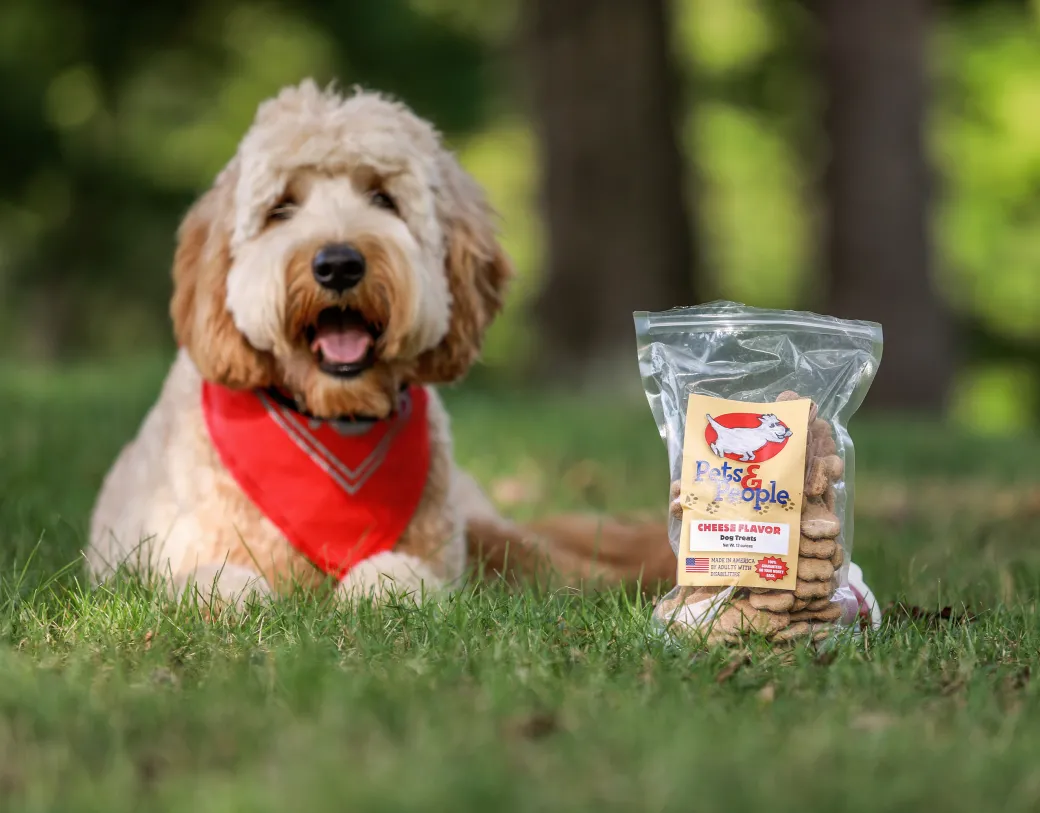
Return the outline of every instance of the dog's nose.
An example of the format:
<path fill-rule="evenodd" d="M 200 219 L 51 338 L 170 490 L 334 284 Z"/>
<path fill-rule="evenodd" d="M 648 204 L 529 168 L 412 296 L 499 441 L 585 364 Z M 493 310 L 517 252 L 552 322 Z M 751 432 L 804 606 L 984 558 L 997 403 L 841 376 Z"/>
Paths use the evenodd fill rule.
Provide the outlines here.
<path fill-rule="evenodd" d="M 314 278 L 322 286 L 340 293 L 358 285 L 365 273 L 365 258 L 353 245 L 343 243 L 326 245 L 318 251 L 313 260 L 312 267 Z"/>

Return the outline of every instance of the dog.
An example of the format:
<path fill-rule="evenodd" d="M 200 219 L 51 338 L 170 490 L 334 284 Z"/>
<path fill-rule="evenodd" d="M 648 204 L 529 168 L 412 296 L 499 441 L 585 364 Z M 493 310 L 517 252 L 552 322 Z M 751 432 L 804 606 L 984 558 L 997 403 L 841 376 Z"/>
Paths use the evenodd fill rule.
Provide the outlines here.
<path fill-rule="evenodd" d="M 240 606 L 245 600 L 331 584 L 343 596 L 427 595 L 453 588 L 474 572 L 512 582 L 534 579 L 579 587 L 603 582 L 648 590 L 673 585 L 676 571 L 665 522 L 630 521 L 575 514 L 520 527 L 501 517 L 475 481 L 454 463 L 450 423 L 435 387 L 460 381 L 479 357 L 484 334 L 500 310 L 513 270 L 498 240 L 494 214 L 479 186 L 445 147 L 434 127 L 400 102 L 362 89 L 347 95 L 307 80 L 261 103 L 235 154 L 182 219 L 173 256 L 171 314 L 178 350 L 156 402 L 105 477 L 93 510 L 85 559 L 93 584 L 124 570 L 161 577 L 177 595 L 190 588 L 206 602 Z"/>
<path fill-rule="evenodd" d="M 773 414 L 760 415 L 758 427 L 744 428 L 731 428 L 723 426 L 710 416 L 706 415 L 707 420 L 717 434 L 717 440 L 710 444 L 711 451 L 721 459 L 728 454 L 740 455 L 740 461 L 747 462 L 755 460 L 758 451 L 771 442 L 779 443 L 792 435 L 792 431 L 787 427 Z"/>

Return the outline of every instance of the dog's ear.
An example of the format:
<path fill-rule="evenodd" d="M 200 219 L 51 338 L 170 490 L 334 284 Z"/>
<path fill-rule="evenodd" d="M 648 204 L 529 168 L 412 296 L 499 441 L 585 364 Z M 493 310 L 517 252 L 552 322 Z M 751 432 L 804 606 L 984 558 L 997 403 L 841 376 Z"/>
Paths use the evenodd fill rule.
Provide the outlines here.
<path fill-rule="evenodd" d="M 486 330 L 501 309 L 506 286 L 513 276 L 512 265 L 498 241 L 494 214 L 477 183 L 465 173 L 452 156 L 446 154 L 442 163 L 444 184 L 439 196 L 440 217 L 446 240 L 446 257 L 445 266 L 451 301 L 451 312 L 448 331 L 443 340 L 420 358 L 418 376 L 424 383 L 448 383 L 462 378 L 479 355 Z"/>
<path fill-rule="evenodd" d="M 269 386 L 272 380 L 272 360 L 269 355 L 253 348 L 237 328 L 227 308 L 227 276 L 231 266 L 230 243 L 234 179 L 238 171 L 233 165 L 220 176 L 214 186 L 197 201 L 184 218 L 179 229 L 173 267 L 174 290 L 170 311 L 178 344 L 185 348 L 205 380 L 239 389 Z"/>

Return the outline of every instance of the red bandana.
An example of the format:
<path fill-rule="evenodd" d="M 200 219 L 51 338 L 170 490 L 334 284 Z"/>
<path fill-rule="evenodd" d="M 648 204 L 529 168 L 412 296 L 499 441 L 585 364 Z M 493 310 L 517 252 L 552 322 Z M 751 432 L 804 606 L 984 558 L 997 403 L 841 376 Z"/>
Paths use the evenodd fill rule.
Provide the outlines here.
<path fill-rule="evenodd" d="M 420 501 L 427 478 L 430 456 L 426 390 L 413 386 L 402 395 L 398 412 L 390 419 L 369 424 L 310 420 L 259 391 L 238 391 L 203 382 L 202 406 L 209 435 L 222 461 L 247 496 L 302 554 L 327 574 L 342 579 L 351 568 L 367 558 L 391 549 L 407 527 Z"/>

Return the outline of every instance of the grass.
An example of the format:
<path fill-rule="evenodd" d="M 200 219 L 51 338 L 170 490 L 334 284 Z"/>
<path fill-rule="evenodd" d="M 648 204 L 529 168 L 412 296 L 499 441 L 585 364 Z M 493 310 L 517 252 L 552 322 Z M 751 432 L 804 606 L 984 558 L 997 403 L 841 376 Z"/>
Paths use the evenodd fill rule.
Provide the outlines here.
<path fill-rule="evenodd" d="M 161 382 L 162 367 L 143 365 L 138 370 L 0 373 L 0 810 L 51 811 L 517 810 L 730 811 L 741 809 L 915 811 L 930 803 L 947 810 L 1032 811 L 1040 804 L 1040 697 L 1031 676 L 1040 646 L 1040 475 L 1035 465 L 1040 440 L 951 437 L 938 425 L 856 422 L 859 496 L 855 555 L 882 602 L 955 608 L 953 621 L 890 614 L 881 633 L 823 659 L 802 652 L 790 663 L 763 649 L 735 661 L 722 651 L 695 657 L 663 646 L 648 626 L 649 608 L 616 595 L 511 595 L 497 588 L 466 592 L 435 605 L 347 609 L 292 600 L 254 609 L 242 619 L 205 622 L 195 607 L 166 600 L 131 582 L 95 592 L 84 589 L 77 559 L 96 487 L 119 447 L 135 429 Z M 615 510 L 658 507 L 668 485 L 664 453 L 646 406 L 495 397 L 462 391 L 450 396 L 460 458 L 520 516 L 581 507 Z M 956 619 L 965 603 L 977 619 Z"/>

